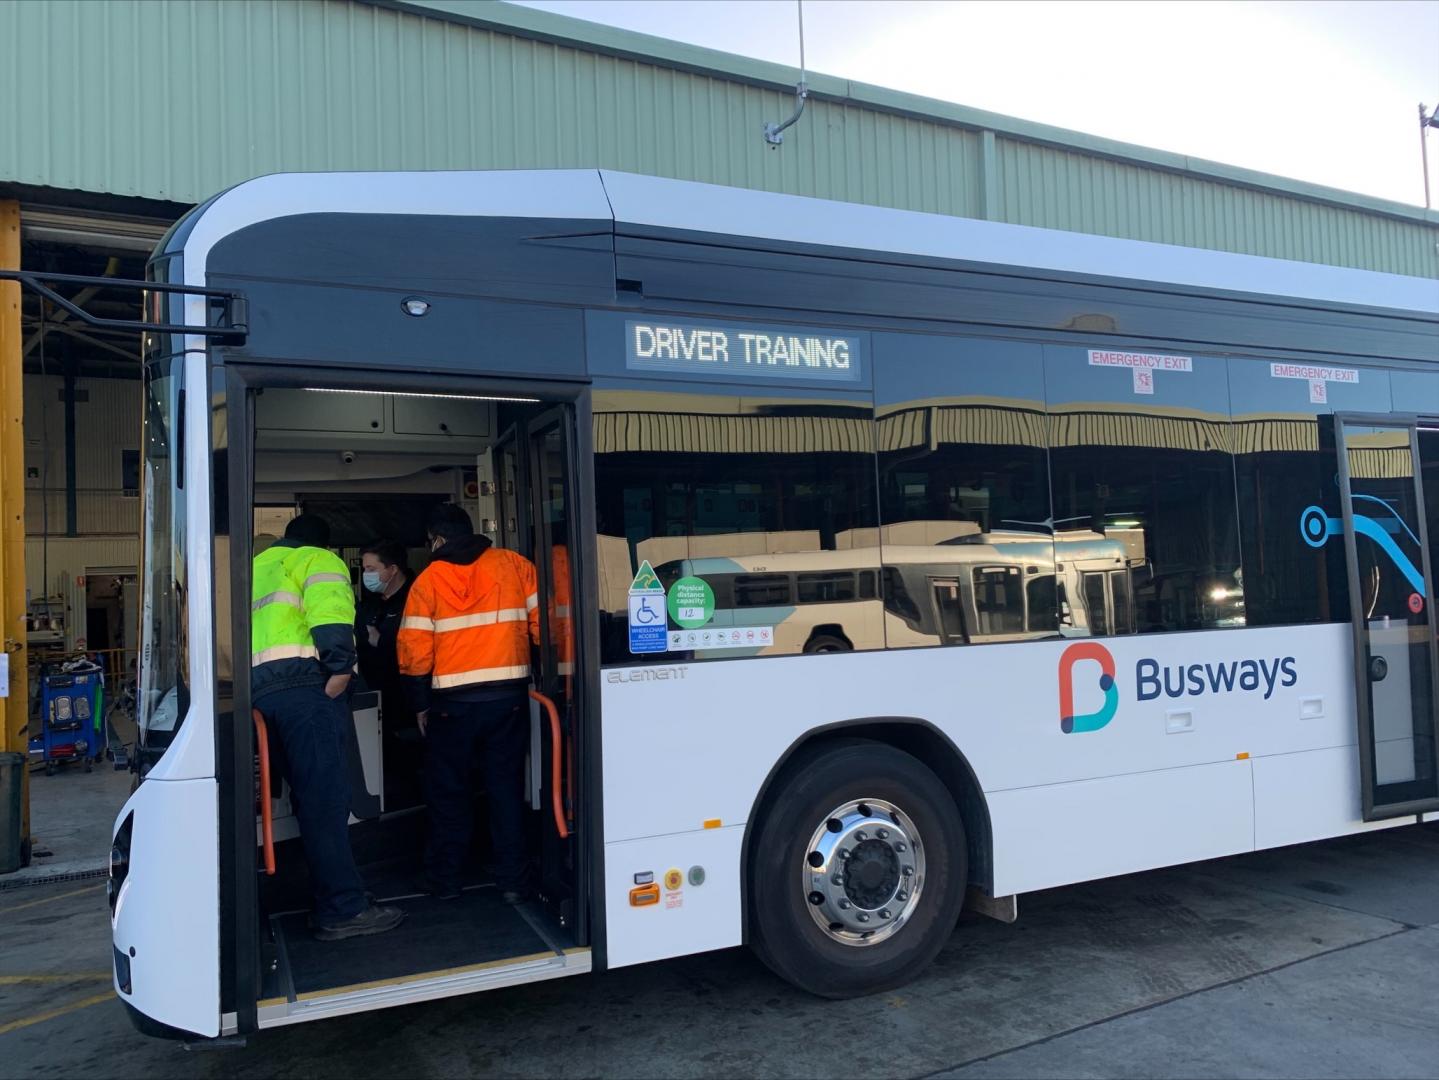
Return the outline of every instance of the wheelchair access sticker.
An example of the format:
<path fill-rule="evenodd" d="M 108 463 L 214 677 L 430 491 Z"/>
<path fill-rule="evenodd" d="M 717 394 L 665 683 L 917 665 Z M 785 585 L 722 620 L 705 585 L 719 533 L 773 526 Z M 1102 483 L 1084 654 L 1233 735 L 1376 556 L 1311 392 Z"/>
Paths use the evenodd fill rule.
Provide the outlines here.
<path fill-rule="evenodd" d="M 667 652 L 668 642 L 665 590 L 647 561 L 642 564 L 628 592 L 628 607 L 629 650 L 633 654 Z"/>

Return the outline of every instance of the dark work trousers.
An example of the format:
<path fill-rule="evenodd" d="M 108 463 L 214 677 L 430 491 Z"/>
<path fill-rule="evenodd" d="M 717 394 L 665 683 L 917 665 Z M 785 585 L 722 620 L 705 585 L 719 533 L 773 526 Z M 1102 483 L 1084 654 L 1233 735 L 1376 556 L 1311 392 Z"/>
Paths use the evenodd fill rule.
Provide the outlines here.
<path fill-rule="evenodd" d="M 363 884 L 350 847 L 348 822 L 350 802 L 347 757 L 349 729 L 353 722 L 345 695 L 331 700 L 318 685 L 278 690 L 262 695 L 255 703 L 277 737 L 283 753 L 294 807 L 313 888 L 316 922 L 330 923 L 350 918 L 368 906 Z"/>
<path fill-rule="evenodd" d="M 460 886 L 471 839 L 473 815 L 470 778 L 477 768 L 482 769 L 486 788 L 497 881 L 501 889 L 520 889 L 525 884 L 524 799 L 524 757 L 528 740 L 528 718 L 523 693 L 495 700 L 464 702 L 436 700 L 429 711 L 426 734 L 425 783 L 430 825 L 425 857 L 426 872 L 438 883 Z"/>

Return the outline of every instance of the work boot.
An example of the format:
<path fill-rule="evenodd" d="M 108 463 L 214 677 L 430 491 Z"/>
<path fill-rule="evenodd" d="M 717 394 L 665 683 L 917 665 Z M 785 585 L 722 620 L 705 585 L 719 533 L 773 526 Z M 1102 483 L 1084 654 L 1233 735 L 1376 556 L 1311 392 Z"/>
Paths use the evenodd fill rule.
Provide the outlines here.
<path fill-rule="evenodd" d="M 392 930 L 405 920 L 405 912 L 398 908 L 371 904 L 355 916 L 337 922 L 319 923 L 314 931 L 314 936 L 320 941 L 337 941 L 355 937 L 374 935 Z"/>

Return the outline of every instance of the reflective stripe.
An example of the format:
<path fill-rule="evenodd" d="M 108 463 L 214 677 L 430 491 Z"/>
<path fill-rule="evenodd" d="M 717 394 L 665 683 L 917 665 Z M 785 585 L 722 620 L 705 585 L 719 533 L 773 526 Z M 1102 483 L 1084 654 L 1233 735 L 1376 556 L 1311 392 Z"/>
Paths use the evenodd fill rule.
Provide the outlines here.
<path fill-rule="evenodd" d="M 555 618 L 568 618 L 570 615 L 570 609 L 569 605 L 562 604 L 555 607 Z"/>
<path fill-rule="evenodd" d="M 526 621 L 527 616 L 525 610 L 514 608 L 438 619 L 433 622 L 433 632 L 441 633 L 469 628 L 492 625 L 499 623 Z"/>
<path fill-rule="evenodd" d="M 526 599 L 526 611 L 534 611 L 538 606 L 538 598 L 536 593 L 530 593 Z"/>
<path fill-rule="evenodd" d="M 318 660 L 319 654 L 318 649 L 312 645 L 277 645 L 252 653 L 252 667 L 276 660 L 313 658 Z"/>
<path fill-rule="evenodd" d="M 483 668 L 445 675 L 433 675 L 432 687 L 440 689 L 481 682 L 512 680 L 529 676 L 529 665 L 520 665 L 505 667 Z"/>
<path fill-rule="evenodd" d="M 351 584 L 350 579 L 347 575 L 336 573 L 323 572 L 325 573 L 315 573 L 306 578 L 303 587 L 308 588 L 314 584 L 330 582 L 346 584 L 347 585 Z"/>
<path fill-rule="evenodd" d="M 561 662 L 557 664 L 557 673 L 563 676 L 572 675 L 574 672 L 574 664 L 569 662 Z"/>
<path fill-rule="evenodd" d="M 252 601 L 252 611 L 258 611 L 263 607 L 273 603 L 282 603 L 296 608 L 303 609 L 303 601 L 300 596 L 289 591 L 279 590 L 267 594 Z"/>
<path fill-rule="evenodd" d="M 434 621 L 427 617 L 421 616 L 407 616 L 403 618 L 400 628 L 402 630 L 413 630 L 432 631 L 436 628 Z"/>

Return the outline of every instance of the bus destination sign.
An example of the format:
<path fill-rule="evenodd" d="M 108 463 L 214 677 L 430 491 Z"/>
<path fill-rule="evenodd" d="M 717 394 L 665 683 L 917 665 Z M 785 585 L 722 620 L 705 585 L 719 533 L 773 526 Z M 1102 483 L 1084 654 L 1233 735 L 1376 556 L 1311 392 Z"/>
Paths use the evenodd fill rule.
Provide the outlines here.
<path fill-rule="evenodd" d="M 626 367 L 632 370 L 659 370 L 705 374 L 723 378 L 780 378 L 852 382 L 861 380 L 861 344 L 859 336 L 837 334 L 827 330 L 795 326 L 714 323 L 672 319 L 648 321 L 630 320 L 626 322 Z"/>

